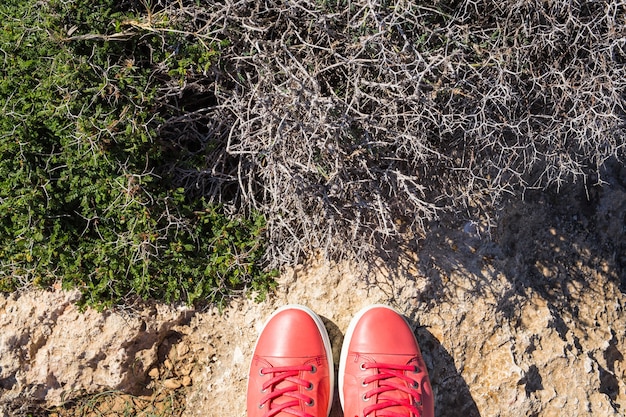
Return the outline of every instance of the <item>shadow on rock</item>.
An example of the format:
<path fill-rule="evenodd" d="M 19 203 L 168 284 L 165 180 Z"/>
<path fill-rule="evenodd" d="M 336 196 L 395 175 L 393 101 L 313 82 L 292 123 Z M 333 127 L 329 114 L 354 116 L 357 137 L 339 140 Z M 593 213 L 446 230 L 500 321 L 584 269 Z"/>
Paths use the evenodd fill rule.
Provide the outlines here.
<path fill-rule="evenodd" d="M 321 316 L 321 317 L 329 336 L 333 353 L 334 370 L 336 376 L 338 373 L 341 349 L 343 343 L 344 335 L 336 324 L 328 318 Z M 343 417 L 344 415 L 342 410 L 339 396 L 338 383 L 336 378 L 335 382 L 332 408 L 329 417 Z"/>
<path fill-rule="evenodd" d="M 195 311 L 190 311 L 180 315 L 173 320 L 165 321 L 156 328 L 152 325 L 148 326 L 146 320 L 142 320 L 141 326 L 136 334 L 122 345 L 126 352 L 126 359 L 122 367 L 129 370 L 122 382 L 115 388 L 131 394 L 148 396 L 153 394 L 153 390 L 146 387 L 148 379 L 148 372 L 153 365 L 163 363 L 170 354 L 170 352 L 182 338 L 181 334 L 173 329 L 177 326 L 187 325 L 195 314 Z M 148 316 L 156 316 L 156 311 L 152 305 Z"/>
<path fill-rule="evenodd" d="M 439 417 L 453 416 L 480 417 L 479 411 L 467 384 L 456 367 L 453 357 L 449 353 L 429 331 L 420 326 L 415 332 L 425 361 L 427 365 L 431 382 L 435 396 L 435 415 Z"/>

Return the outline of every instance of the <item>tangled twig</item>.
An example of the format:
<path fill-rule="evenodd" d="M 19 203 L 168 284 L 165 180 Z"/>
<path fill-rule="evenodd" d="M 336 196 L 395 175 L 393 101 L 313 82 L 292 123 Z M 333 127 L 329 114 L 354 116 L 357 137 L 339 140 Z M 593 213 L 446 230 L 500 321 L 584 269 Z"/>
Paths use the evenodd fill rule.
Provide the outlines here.
<path fill-rule="evenodd" d="M 234 211 L 259 210 L 268 218 L 269 255 L 275 264 L 293 260 L 303 251 L 318 249 L 334 254 L 366 254 L 408 231 L 420 236 L 427 222 L 444 210 L 456 209 L 475 214 L 494 207 L 506 196 L 531 188 L 542 188 L 585 177 L 601 183 L 601 168 L 608 158 L 623 156 L 625 144 L 626 2 L 545 2 L 533 0 L 494 2 L 478 0 L 438 3 L 431 7 L 408 1 L 390 2 L 370 0 L 334 1 L 266 1 L 226 0 L 209 2 L 201 9 L 186 5 L 186 16 L 193 15 L 204 39 L 230 44 L 220 52 L 219 62 L 206 74 L 201 95 L 212 97 L 214 103 L 163 125 L 164 137 L 176 141 L 193 134 L 207 165 L 197 170 L 173 168 L 178 181 L 199 195 L 229 204 Z"/>

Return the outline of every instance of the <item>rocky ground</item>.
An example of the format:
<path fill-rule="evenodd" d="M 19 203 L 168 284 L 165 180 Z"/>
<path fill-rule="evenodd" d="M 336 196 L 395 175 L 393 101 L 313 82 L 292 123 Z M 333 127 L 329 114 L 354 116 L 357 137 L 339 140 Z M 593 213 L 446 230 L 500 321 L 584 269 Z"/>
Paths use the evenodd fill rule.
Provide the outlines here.
<path fill-rule="evenodd" d="M 436 397 L 437 416 L 626 416 L 626 239 L 626 189 L 623 181 L 614 181 L 610 188 L 572 188 L 557 195 L 537 194 L 507 206 L 492 229 L 466 218 L 433 225 L 431 234 L 409 250 L 397 251 L 391 259 L 366 265 L 328 262 L 317 258 L 282 273 L 276 293 L 260 304 L 250 299 L 236 299 L 222 311 L 150 304 L 126 311 L 80 312 L 74 304 L 78 294 L 59 291 L 29 291 L 0 298 L 0 416 L 37 415 L 65 416 L 87 415 L 233 416 L 245 416 L 246 375 L 252 348 L 261 325 L 274 309 L 289 302 L 310 306 L 323 317 L 331 337 L 337 362 L 343 334 L 353 314 L 370 303 L 388 303 L 402 311 L 413 325 L 427 363 Z M 342 416 L 337 398 L 331 416 Z"/>

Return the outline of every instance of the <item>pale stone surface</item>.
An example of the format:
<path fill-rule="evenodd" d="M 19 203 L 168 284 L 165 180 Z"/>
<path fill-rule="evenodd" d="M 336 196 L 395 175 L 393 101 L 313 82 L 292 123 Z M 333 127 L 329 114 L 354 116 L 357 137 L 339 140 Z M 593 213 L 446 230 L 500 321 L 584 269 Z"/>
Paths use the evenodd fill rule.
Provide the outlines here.
<path fill-rule="evenodd" d="M 145 307 L 143 311 L 132 315 L 107 312 L 101 313 L 91 309 L 81 313 L 75 304 L 78 294 L 59 291 L 55 292 L 33 291 L 18 296 L 0 297 L 0 306 L 0 397 L 3 402 L 9 402 L 14 398 L 26 396 L 34 400 L 43 400 L 50 405 L 56 405 L 83 392 L 96 392 L 113 388 L 128 391 L 140 392 L 144 388 L 150 366 L 159 362 L 158 348 L 169 335 L 173 327 L 184 323 L 188 311 L 164 306 Z"/>
<path fill-rule="evenodd" d="M 626 304 L 624 266 L 618 262 L 622 247 L 613 243 L 623 238 L 626 192 L 598 196 L 594 218 L 572 217 L 570 211 L 559 211 L 541 199 L 509 208 L 490 237 L 477 226 L 468 232 L 464 220 L 455 227 L 433 228 L 432 235 L 418 243 L 412 252 L 399 253 L 396 261 L 371 265 L 326 262 L 317 258 L 282 273 L 276 294 L 260 304 L 247 298 L 235 300 L 221 312 L 216 309 L 198 311 L 155 305 L 131 313 L 80 311 L 74 306 L 75 293 L 37 291 L 0 298 L 0 411 L 16 398 L 35 398 L 54 405 L 79 393 L 118 389 L 139 394 L 157 384 L 186 392 L 186 417 L 213 415 L 245 416 L 245 395 L 249 360 L 258 332 L 273 310 L 287 303 L 306 304 L 322 316 L 330 335 L 337 363 L 343 335 L 354 312 L 371 303 L 388 303 L 403 312 L 414 327 L 433 381 L 438 416 L 617 416 L 626 414 Z M 337 397 L 330 416 L 343 416 Z"/>

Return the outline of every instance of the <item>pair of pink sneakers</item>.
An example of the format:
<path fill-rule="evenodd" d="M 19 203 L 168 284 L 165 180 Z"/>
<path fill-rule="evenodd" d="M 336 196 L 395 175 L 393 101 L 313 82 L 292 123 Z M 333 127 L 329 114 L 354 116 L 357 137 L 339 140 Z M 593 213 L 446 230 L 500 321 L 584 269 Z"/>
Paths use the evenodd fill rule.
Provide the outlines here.
<path fill-rule="evenodd" d="M 352 319 L 345 336 L 341 352 L 338 376 L 340 402 L 346 417 L 434 417 L 434 398 L 427 371 L 416 338 L 406 320 L 392 308 L 382 305 L 373 305 L 363 309 Z M 289 305 L 279 309 L 268 319 L 256 344 L 249 372 L 247 399 L 247 417 L 327 417 L 331 410 L 334 388 L 334 367 L 329 337 L 320 317 L 306 307 L 298 305 Z"/>

